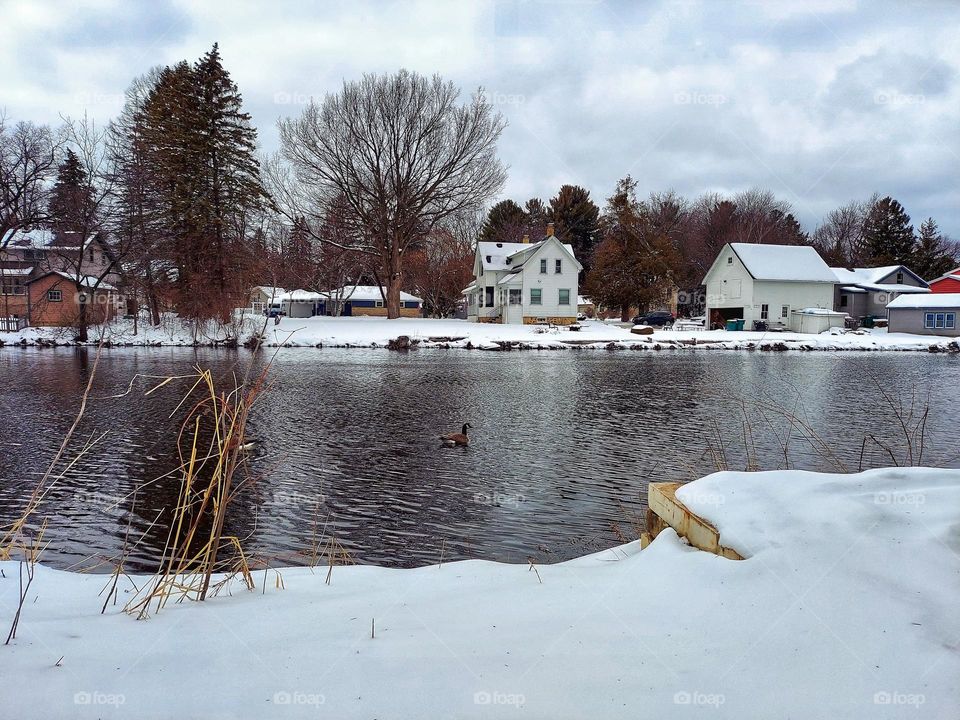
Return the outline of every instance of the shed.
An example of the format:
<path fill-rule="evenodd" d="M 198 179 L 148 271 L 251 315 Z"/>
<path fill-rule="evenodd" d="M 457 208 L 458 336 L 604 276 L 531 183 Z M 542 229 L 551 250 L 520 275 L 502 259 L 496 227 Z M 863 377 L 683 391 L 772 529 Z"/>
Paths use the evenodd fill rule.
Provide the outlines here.
<path fill-rule="evenodd" d="M 960 335 L 957 324 L 957 316 L 960 311 L 960 292 L 956 293 L 934 293 L 923 295 L 903 295 L 891 302 L 887 307 L 889 332 L 894 332 L 953 337 Z"/>

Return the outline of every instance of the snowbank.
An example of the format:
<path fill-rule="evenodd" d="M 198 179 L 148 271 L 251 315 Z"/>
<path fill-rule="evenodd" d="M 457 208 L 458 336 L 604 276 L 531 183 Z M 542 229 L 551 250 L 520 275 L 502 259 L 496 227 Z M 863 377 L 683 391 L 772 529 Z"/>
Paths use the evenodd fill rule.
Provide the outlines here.
<path fill-rule="evenodd" d="M 690 549 L 668 528 L 642 553 L 636 543 L 561 564 L 536 567 L 469 561 L 409 570 L 338 566 L 328 587 L 325 570 L 283 569 L 284 590 L 278 589 L 272 570 L 254 593 L 241 589 L 202 604 L 171 605 L 147 621 L 137 621 L 113 607 L 100 616 L 104 578 L 39 568 L 14 645 L 0 648 L 1 716 L 12 718 L 442 718 L 812 718 L 954 718 L 960 702 L 960 615 L 955 611 L 960 582 L 960 470 L 889 469 L 844 476 L 800 472 L 718 473 L 681 488 L 677 496 L 720 528 L 722 541 L 748 557 L 740 562 Z M 17 565 L 5 562 L 0 583 L 0 614 L 6 627 L 18 592 Z"/>
<path fill-rule="evenodd" d="M 607 349 L 656 350 L 685 348 L 736 350 L 825 350 L 960 351 L 957 339 L 893 333 L 882 329 L 847 332 L 837 329 L 819 335 L 784 332 L 732 332 L 721 330 L 656 330 L 650 335 L 631 335 L 631 326 L 593 321 L 582 321 L 578 332 L 567 328 L 473 323 L 464 320 L 403 318 L 394 320 L 369 317 L 314 317 L 310 318 L 285 318 L 276 326 L 271 319 L 266 325 L 264 335 L 266 346 L 313 347 L 386 347 L 391 340 L 406 335 L 419 347 L 463 348 L 493 350 L 512 348 L 539 349 Z M 230 337 L 241 344 L 264 328 L 263 317 L 247 316 L 239 327 L 207 327 L 195 333 L 192 327 L 170 317 L 158 328 L 141 325 L 135 336 L 130 321 L 115 322 L 107 327 L 106 337 L 114 346 L 181 346 L 229 344 Z M 0 333 L 0 340 L 8 345 L 73 344 L 74 331 L 49 328 L 29 328 L 17 333 Z M 92 345 L 99 333 L 91 332 Z"/>

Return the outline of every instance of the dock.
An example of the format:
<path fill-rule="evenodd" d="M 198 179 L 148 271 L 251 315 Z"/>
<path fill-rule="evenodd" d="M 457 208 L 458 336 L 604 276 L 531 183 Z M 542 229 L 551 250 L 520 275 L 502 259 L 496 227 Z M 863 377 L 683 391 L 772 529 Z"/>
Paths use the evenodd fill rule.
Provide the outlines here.
<path fill-rule="evenodd" d="M 676 492 L 683 483 L 669 482 L 671 483 L 650 483 L 648 490 L 648 509 L 646 517 L 646 531 L 641 536 L 641 547 L 645 548 L 665 527 L 671 527 L 694 547 L 729 559 L 738 560 L 744 559 L 737 551 L 721 544 L 719 531 L 708 521 L 696 514 L 684 505 L 676 496 Z"/>

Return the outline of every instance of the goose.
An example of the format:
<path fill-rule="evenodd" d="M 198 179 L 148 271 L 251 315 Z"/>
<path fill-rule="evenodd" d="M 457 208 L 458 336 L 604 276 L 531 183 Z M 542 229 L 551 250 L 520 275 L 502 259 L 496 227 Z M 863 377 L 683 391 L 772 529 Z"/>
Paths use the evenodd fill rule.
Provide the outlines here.
<path fill-rule="evenodd" d="M 454 433 L 443 436 L 439 436 L 443 447 L 468 446 L 469 444 L 469 439 L 467 433 L 468 429 L 473 427 L 469 423 L 465 423 L 462 427 L 461 433 Z"/>

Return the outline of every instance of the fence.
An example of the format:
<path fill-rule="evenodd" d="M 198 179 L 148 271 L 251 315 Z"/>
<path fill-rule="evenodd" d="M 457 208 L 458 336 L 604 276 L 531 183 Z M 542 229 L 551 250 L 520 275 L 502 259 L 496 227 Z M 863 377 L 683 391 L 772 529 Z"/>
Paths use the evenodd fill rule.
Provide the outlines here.
<path fill-rule="evenodd" d="M 0 316 L 0 332 L 16 332 L 27 326 L 27 322 L 25 318 L 15 317 L 4 317 Z"/>

